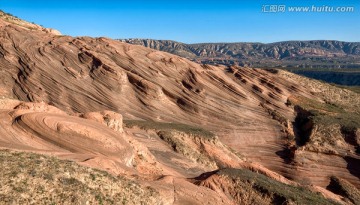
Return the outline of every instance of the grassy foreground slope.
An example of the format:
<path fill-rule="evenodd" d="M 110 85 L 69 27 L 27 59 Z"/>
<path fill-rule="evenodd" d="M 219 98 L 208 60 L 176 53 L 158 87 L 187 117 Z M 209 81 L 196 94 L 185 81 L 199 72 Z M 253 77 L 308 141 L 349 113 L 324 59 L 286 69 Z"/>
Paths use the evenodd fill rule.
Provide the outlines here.
<path fill-rule="evenodd" d="M 31 153 L 17 152 L 5 150 L 0 150 L 0 161 L 2 168 L 0 175 L 0 204 L 39 204 L 40 201 L 43 204 L 156 204 L 157 193 L 154 189 L 142 187 L 134 181 L 120 177 L 114 177 L 106 172 L 78 165 L 74 162 L 56 159 L 56 158 Z"/>

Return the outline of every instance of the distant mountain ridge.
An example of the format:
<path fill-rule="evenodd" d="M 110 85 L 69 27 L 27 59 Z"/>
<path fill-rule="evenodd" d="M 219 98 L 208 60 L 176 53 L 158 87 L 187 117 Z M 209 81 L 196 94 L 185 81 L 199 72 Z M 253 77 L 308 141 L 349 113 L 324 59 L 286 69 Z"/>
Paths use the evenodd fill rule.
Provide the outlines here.
<path fill-rule="evenodd" d="M 263 43 L 209 43 L 189 44 L 168 40 L 138 39 L 120 39 L 120 41 L 143 46 L 178 55 L 200 63 L 213 64 L 221 64 L 230 65 L 234 64 L 242 66 L 259 67 L 289 67 L 324 68 L 360 68 L 360 42 L 348 42 L 324 40 L 302 41 L 288 41 L 265 44 Z"/>

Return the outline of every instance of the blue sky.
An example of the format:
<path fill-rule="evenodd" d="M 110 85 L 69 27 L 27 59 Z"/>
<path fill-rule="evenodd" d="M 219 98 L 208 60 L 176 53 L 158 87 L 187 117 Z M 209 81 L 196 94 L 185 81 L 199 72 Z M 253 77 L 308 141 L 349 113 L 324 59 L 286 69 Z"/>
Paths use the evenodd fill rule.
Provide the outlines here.
<path fill-rule="evenodd" d="M 0 0 L 0 9 L 31 22 L 57 29 L 66 35 L 119 38 L 146 38 L 174 40 L 187 43 L 212 42 L 262 42 L 266 43 L 289 40 L 329 40 L 360 41 L 360 0 L 275 0 L 243 1 L 239 0 L 235 1 L 219 0 L 215 1 L 163 0 L 143 1 L 139 0 L 123 1 L 104 0 L 100 1 L 89 0 L 85 1 L 79 0 L 68 1 L 8 0 Z M 291 6 L 353 6 L 356 11 L 341 13 L 298 13 L 290 12 L 266 13 L 261 11 L 264 5 L 285 5 L 287 8 Z"/>

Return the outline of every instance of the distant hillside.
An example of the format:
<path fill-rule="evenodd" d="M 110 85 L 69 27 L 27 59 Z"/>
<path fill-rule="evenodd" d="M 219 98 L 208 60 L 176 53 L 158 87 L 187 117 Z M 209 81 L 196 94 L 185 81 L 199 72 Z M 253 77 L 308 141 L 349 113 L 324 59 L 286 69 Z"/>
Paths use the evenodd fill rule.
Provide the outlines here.
<path fill-rule="evenodd" d="M 360 71 L 357 69 L 327 69 L 303 69 L 299 68 L 301 69 L 287 69 L 290 71 L 297 74 L 311 78 L 324 81 L 328 83 L 332 83 L 340 85 L 353 86 L 360 86 Z"/>
<path fill-rule="evenodd" d="M 360 42 L 352 42 L 330 41 L 321 40 L 315 41 L 289 41 L 266 44 L 260 43 L 212 43 L 190 44 L 186 44 L 174 41 L 166 40 L 138 39 L 125 39 L 120 41 L 143 46 L 159 50 L 164 51 L 184 57 L 200 63 L 215 64 L 234 64 L 243 66 L 258 67 L 286 67 L 321 68 L 360 68 Z"/>

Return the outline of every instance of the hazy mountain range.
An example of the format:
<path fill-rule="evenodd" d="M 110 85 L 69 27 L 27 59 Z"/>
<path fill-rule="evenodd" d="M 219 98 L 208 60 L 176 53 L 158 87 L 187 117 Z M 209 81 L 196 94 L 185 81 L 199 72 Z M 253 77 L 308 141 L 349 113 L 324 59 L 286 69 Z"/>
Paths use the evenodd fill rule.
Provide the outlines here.
<path fill-rule="evenodd" d="M 192 60 L 200 63 L 213 64 L 237 65 L 255 67 L 291 67 L 314 68 L 360 68 L 360 42 L 349 42 L 322 40 L 310 41 L 288 41 L 265 44 L 261 43 L 211 43 L 187 44 L 169 40 L 135 39 L 122 39 L 120 41 L 143 46 L 175 54 Z"/>

